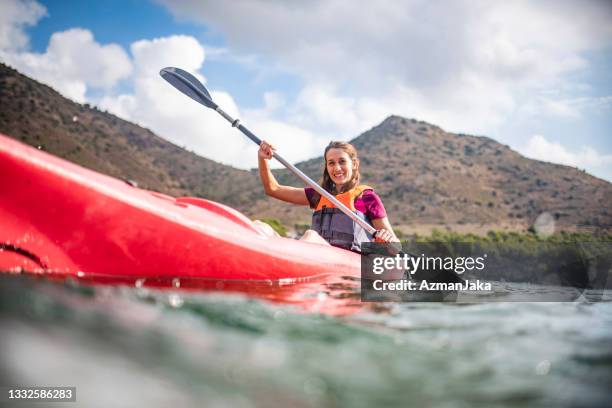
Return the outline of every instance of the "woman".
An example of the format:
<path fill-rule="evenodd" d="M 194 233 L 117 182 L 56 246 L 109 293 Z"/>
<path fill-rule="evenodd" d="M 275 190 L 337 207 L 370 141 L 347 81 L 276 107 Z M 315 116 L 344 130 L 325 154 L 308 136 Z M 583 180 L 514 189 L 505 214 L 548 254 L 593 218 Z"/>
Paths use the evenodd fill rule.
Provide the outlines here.
<path fill-rule="evenodd" d="M 350 218 L 312 188 L 297 188 L 278 184 L 270 169 L 269 160 L 272 158 L 274 147 L 265 141 L 261 142 L 258 154 L 259 173 L 266 194 L 283 201 L 300 205 L 307 205 L 314 210 L 311 229 L 307 230 L 301 239 L 310 242 L 336 246 L 353 251 L 360 252 L 362 242 L 372 241 L 372 236 Z M 381 200 L 370 186 L 360 185 L 359 162 L 356 149 L 350 144 L 342 142 L 331 142 L 326 148 L 324 154 L 325 166 L 320 184 L 326 190 L 361 217 L 376 228 L 375 242 L 399 242 L 392 229 Z M 267 226 L 268 234 L 274 231 Z"/>

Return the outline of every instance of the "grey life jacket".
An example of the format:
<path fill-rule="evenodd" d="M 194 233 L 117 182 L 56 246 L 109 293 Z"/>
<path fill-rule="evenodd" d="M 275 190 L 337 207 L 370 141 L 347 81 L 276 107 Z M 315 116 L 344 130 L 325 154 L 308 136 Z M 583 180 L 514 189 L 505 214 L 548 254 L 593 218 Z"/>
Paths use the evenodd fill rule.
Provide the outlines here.
<path fill-rule="evenodd" d="M 312 216 L 311 228 L 332 245 L 341 248 L 357 252 L 361 252 L 361 242 L 371 242 L 373 238 L 366 230 L 337 208 L 328 200 L 324 197 L 321 197 Z M 371 224 L 371 220 L 361 212 L 355 209 L 354 202 L 365 190 L 372 188 L 363 184 L 355 187 L 347 192 L 336 195 L 336 198 L 350 209 L 360 218 Z"/>

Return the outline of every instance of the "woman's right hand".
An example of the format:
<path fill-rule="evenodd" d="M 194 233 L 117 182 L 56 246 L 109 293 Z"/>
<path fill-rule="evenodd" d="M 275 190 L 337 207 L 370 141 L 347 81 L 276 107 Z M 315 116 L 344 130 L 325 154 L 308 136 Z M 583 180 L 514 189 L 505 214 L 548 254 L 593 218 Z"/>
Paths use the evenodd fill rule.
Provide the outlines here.
<path fill-rule="evenodd" d="M 263 139 L 260 145 L 258 153 L 258 157 L 265 160 L 270 160 L 273 156 L 273 151 L 276 149 L 270 144 L 264 140 Z"/>

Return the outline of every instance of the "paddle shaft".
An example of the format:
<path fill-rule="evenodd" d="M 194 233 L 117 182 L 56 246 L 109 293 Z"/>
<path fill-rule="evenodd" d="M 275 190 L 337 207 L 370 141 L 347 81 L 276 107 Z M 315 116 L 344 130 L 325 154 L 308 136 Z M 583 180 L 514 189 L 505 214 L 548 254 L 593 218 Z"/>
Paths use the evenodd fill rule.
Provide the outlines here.
<path fill-rule="evenodd" d="M 168 67 L 160 70 L 160 75 L 173 86 L 181 92 L 192 99 L 201 104 L 216 111 L 229 121 L 233 127 L 236 127 L 250 139 L 258 145 L 261 145 L 261 140 L 244 126 L 240 124 L 238 119 L 234 119 L 220 108 L 217 104 L 213 102 L 209 93 L 196 77 L 183 70 L 173 67 Z M 275 152 L 273 152 L 273 157 L 275 158 L 308 185 L 331 202 L 339 209 L 375 237 L 377 231 L 368 223 L 360 218 L 331 194 L 325 190 L 302 172 Z M 453 271 L 448 273 L 448 280 L 454 282 L 458 281 L 462 283 L 462 279 Z M 405 252 L 399 251 L 400 256 Z"/>
<path fill-rule="evenodd" d="M 254 134 L 244 126 L 240 124 L 239 119 L 234 119 L 213 102 L 209 93 L 196 77 L 183 70 L 173 67 L 168 67 L 160 70 L 160 75 L 178 90 L 199 103 L 218 112 L 222 116 L 231 123 L 232 127 L 236 127 L 249 138 L 259 146 L 262 141 Z M 375 236 L 376 230 L 371 225 L 359 217 L 343 204 L 302 172 L 275 152 L 273 152 L 273 157 L 275 158 L 313 189 L 330 201 L 339 209 L 357 223 L 369 233 Z"/>
<path fill-rule="evenodd" d="M 331 202 L 339 209 L 357 223 L 369 233 L 375 236 L 376 229 L 364 220 L 360 218 L 352 211 L 332 195 L 311 179 L 299 169 L 287 161 L 277 153 L 273 151 L 273 157 L 287 168 L 308 185 Z M 258 145 L 261 145 L 261 140 L 253 133 L 240 123 L 239 119 L 235 119 L 217 106 L 215 110 L 235 127 L 243 133 L 250 139 Z"/>

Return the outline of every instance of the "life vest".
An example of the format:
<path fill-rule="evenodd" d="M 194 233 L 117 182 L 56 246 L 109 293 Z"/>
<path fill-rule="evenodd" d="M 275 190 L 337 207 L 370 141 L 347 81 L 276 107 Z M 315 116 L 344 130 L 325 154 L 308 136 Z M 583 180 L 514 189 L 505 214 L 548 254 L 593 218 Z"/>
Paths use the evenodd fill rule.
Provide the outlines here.
<path fill-rule="evenodd" d="M 339 209 L 335 207 L 333 203 L 322 195 L 312 216 L 312 224 L 311 228 L 332 245 L 338 247 L 358 252 L 361 252 L 361 242 L 371 242 L 373 238 L 367 231 Z M 354 205 L 355 200 L 366 190 L 372 190 L 372 188 L 366 185 L 359 185 L 348 191 L 334 196 L 359 217 L 371 224 L 371 220 L 364 214 L 356 209 Z"/>

